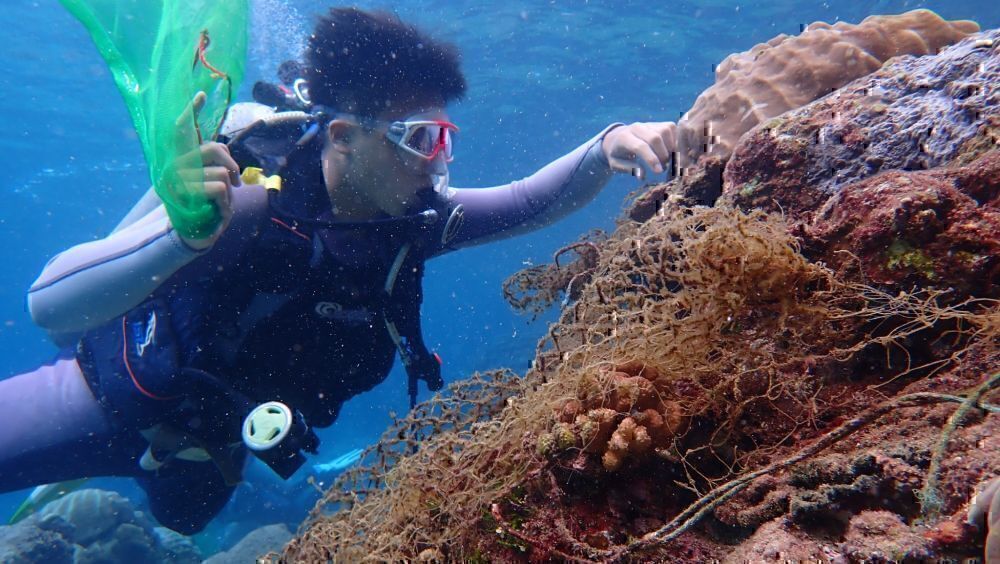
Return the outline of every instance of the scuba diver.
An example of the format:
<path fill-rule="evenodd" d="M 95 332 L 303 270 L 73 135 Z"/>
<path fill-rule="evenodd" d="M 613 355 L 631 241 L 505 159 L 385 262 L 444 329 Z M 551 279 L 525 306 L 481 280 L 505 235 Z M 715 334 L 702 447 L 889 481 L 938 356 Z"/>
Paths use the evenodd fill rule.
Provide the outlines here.
<path fill-rule="evenodd" d="M 419 322 L 425 261 L 445 253 L 541 228 L 587 204 L 616 172 L 663 171 L 675 147 L 674 123 L 612 124 L 579 147 L 525 179 L 488 189 L 451 188 L 448 173 L 457 128 L 444 107 L 463 96 L 466 86 L 456 47 L 434 39 L 390 13 L 333 8 L 319 20 L 300 64 L 284 65 L 281 85 L 260 84 L 254 90 L 258 101 L 234 104 L 222 125 L 220 141 L 200 146 L 205 192 L 224 218 L 220 227 L 206 238 L 192 239 L 178 235 L 154 191 L 148 192 L 108 237 L 70 248 L 51 259 L 27 294 L 31 316 L 64 350 L 52 363 L 0 382 L 0 408 L 7 418 L 0 430 L 0 491 L 10 491 L 42 484 L 96 476 L 133 476 L 147 493 L 152 514 L 163 525 L 186 535 L 199 531 L 223 508 L 240 479 L 248 452 L 288 479 L 318 447 L 314 429 L 332 425 L 345 401 L 385 380 L 398 354 L 408 375 L 411 406 L 421 380 L 431 391 L 442 388 L 440 359 L 425 346 Z M 191 104 L 196 113 L 205 100 L 201 93 Z"/>

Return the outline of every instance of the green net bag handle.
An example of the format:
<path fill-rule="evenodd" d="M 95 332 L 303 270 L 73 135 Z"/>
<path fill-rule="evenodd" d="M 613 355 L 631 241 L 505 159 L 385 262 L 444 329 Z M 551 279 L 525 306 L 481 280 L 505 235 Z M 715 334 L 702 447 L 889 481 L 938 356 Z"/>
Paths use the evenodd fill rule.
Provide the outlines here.
<path fill-rule="evenodd" d="M 85 26 L 108 67 L 126 103 L 145 156 L 153 185 L 164 205 L 174 228 L 184 237 L 195 239 L 207 237 L 217 229 L 221 221 L 221 214 L 205 195 L 200 148 L 202 141 L 214 138 L 243 75 L 246 57 L 248 0 L 60 0 L 63 6 Z M 193 101 L 198 91 L 206 94 L 203 107 L 195 109 Z"/>

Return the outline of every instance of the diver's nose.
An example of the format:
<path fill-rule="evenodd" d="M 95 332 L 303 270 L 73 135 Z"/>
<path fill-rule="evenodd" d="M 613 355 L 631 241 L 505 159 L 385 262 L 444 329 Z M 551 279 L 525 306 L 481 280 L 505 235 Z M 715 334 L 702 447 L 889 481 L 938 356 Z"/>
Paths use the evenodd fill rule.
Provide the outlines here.
<path fill-rule="evenodd" d="M 447 189 L 449 181 L 449 176 L 447 163 L 443 154 L 437 154 L 428 164 L 427 171 L 433 185 L 433 189 L 438 193 L 442 193 Z"/>
<path fill-rule="evenodd" d="M 438 175 L 447 174 L 448 170 L 446 160 L 442 150 L 428 163 L 427 173 L 434 175 Z"/>

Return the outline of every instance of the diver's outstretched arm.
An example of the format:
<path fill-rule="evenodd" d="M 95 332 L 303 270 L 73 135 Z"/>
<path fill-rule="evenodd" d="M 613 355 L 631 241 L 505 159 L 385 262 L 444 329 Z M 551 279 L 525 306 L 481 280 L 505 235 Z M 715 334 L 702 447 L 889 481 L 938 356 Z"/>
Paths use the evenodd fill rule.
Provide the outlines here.
<path fill-rule="evenodd" d="M 676 148 L 676 125 L 671 122 L 654 123 L 612 124 L 586 143 L 527 178 L 506 185 L 481 189 L 449 189 L 448 197 L 455 204 L 463 204 L 466 220 L 444 252 L 457 248 L 475 245 L 528 232 L 548 225 L 589 203 L 603 187 L 615 172 L 630 172 L 645 168 L 660 174 Z"/>
<path fill-rule="evenodd" d="M 474 189 L 452 188 L 447 192 L 449 200 L 464 207 L 465 221 L 449 246 L 455 248 L 472 246 L 536 230 L 552 223 L 589 203 L 600 191 L 614 174 L 601 147 L 604 137 L 613 129 L 624 124 L 613 124 L 575 150 L 544 167 L 529 177 L 501 186 Z"/>

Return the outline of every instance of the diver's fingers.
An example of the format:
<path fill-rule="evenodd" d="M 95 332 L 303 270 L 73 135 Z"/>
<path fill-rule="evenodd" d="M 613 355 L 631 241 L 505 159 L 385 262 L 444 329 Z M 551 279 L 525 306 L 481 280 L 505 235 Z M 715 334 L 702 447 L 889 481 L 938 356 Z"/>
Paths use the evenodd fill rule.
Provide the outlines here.
<path fill-rule="evenodd" d="M 672 122 L 651 122 L 647 123 L 640 123 L 634 124 L 634 131 L 636 135 L 650 146 L 658 158 L 661 164 L 665 164 L 669 161 L 672 152 L 676 150 L 676 143 L 675 138 L 676 124 Z"/>
<path fill-rule="evenodd" d="M 231 179 L 232 178 L 231 173 L 227 168 L 220 166 L 211 166 L 203 168 L 203 178 L 204 182 L 220 182 L 232 186 Z"/>
<path fill-rule="evenodd" d="M 663 166 L 653 149 L 645 142 L 634 136 L 634 140 L 629 140 L 624 146 L 625 151 L 624 158 L 631 163 L 636 163 L 631 166 L 646 164 L 650 170 L 657 174 L 663 172 Z"/>
<path fill-rule="evenodd" d="M 231 185 L 240 185 L 240 170 L 238 165 L 232 157 L 228 147 L 224 144 L 215 142 L 203 143 L 200 148 L 201 152 L 202 162 L 204 166 L 219 166 L 223 167 L 229 171 Z"/>
<path fill-rule="evenodd" d="M 205 196 L 215 204 L 221 218 L 220 224 L 214 232 L 201 238 L 192 238 L 181 236 L 188 246 L 198 251 L 202 251 L 212 247 L 226 230 L 233 215 L 231 200 L 231 188 L 228 181 L 228 172 L 221 172 L 226 181 L 206 181 L 203 185 Z"/>
<path fill-rule="evenodd" d="M 670 152 L 672 149 L 667 145 L 667 141 L 662 133 L 658 123 L 636 123 L 631 126 L 635 135 L 652 149 L 661 165 L 666 163 L 670 158 Z"/>
<path fill-rule="evenodd" d="M 231 185 L 231 173 L 227 168 L 220 166 L 208 166 L 203 167 L 178 170 L 178 175 L 183 182 L 188 183 L 221 182 Z"/>
<path fill-rule="evenodd" d="M 193 98 L 192 103 L 192 109 L 193 117 L 196 119 L 205 105 L 207 100 L 207 94 L 203 91 L 198 91 Z"/>
<path fill-rule="evenodd" d="M 609 164 L 611 169 L 617 172 L 625 173 L 626 172 L 635 172 L 636 167 L 633 161 L 615 157 L 608 157 Z"/>
<path fill-rule="evenodd" d="M 637 165 L 641 168 L 643 162 L 655 173 L 663 172 L 663 167 L 655 151 L 650 147 L 649 143 L 637 135 L 638 124 L 633 124 L 629 126 L 621 126 L 613 129 L 606 134 L 602 142 L 602 149 L 612 169 L 621 172 L 635 172 Z"/>
<path fill-rule="evenodd" d="M 198 116 L 205 105 L 207 100 L 207 96 L 204 91 L 199 91 L 194 96 L 191 102 L 187 104 L 175 122 L 175 143 L 177 147 L 184 147 L 189 141 L 189 133 L 192 126 L 196 131 Z"/>
<path fill-rule="evenodd" d="M 210 181 L 204 182 L 204 194 L 208 200 L 214 202 L 222 218 L 222 224 L 221 229 L 225 229 L 232 215 L 231 194 L 231 187 L 228 182 Z"/>

